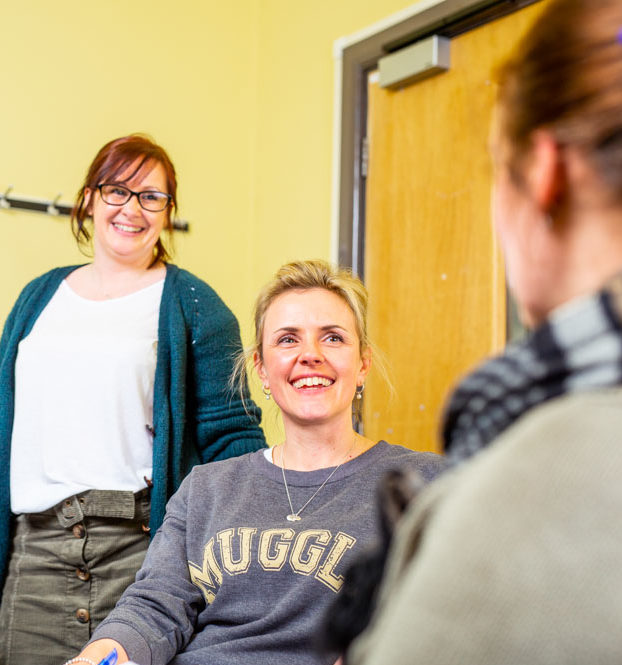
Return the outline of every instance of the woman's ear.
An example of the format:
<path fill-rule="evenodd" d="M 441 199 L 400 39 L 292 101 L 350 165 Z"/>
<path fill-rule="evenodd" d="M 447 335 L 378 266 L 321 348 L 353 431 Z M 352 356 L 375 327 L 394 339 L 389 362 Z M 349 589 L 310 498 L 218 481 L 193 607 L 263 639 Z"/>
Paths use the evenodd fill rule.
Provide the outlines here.
<path fill-rule="evenodd" d="M 92 196 L 93 190 L 85 186 L 84 193 L 84 201 L 83 205 L 86 212 L 88 216 L 92 216 Z"/>
<path fill-rule="evenodd" d="M 360 385 L 364 382 L 367 375 L 371 367 L 372 361 L 372 351 L 370 347 L 366 347 L 361 354 L 361 366 L 358 377 L 357 384 Z"/>
<path fill-rule="evenodd" d="M 267 381 L 267 376 L 261 359 L 258 351 L 253 352 L 253 363 L 256 371 L 261 381 L 265 385 Z"/>
<path fill-rule="evenodd" d="M 175 205 L 171 202 L 166 210 L 166 222 L 164 228 L 168 231 L 173 231 L 173 218 L 175 210 Z"/>
<path fill-rule="evenodd" d="M 532 146 L 527 168 L 527 181 L 534 201 L 544 214 L 551 216 L 555 208 L 560 201 L 563 195 L 565 180 L 563 154 L 562 149 L 551 133 L 545 130 L 536 130 L 532 137 Z"/>

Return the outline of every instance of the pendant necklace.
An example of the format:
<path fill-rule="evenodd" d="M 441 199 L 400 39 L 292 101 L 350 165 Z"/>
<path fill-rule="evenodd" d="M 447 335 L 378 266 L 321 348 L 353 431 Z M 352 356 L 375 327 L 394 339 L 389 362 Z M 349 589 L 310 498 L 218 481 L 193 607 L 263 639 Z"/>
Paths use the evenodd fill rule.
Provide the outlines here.
<path fill-rule="evenodd" d="M 342 460 L 331 472 L 320 486 L 304 504 L 298 511 L 294 511 L 289 490 L 286 479 L 284 465 L 284 460 L 285 442 L 283 445 L 281 459 L 281 468 L 283 480 L 291 512 L 286 517 L 287 520 L 292 522 L 301 520 L 300 513 L 304 510 L 331 478 L 346 460 L 353 449 L 356 441 L 356 437 L 351 446 Z"/>

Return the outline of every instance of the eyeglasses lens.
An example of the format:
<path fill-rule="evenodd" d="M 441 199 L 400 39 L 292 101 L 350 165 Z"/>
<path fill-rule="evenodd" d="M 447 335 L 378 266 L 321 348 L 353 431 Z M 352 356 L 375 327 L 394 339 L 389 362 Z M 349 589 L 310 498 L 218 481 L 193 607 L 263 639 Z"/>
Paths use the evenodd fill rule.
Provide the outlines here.
<path fill-rule="evenodd" d="M 104 202 L 110 205 L 121 206 L 128 202 L 134 192 L 125 187 L 120 185 L 100 185 L 101 196 Z M 163 211 L 169 203 L 169 196 L 165 193 L 154 191 L 144 191 L 137 194 L 139 203 L 143 209 L 153 212 Z"/>
<path fill-rule="evenodd" d="M 139 201 L 141 206 L 146 210 L 155 212 L 163 210 L 168 204 L 168 196 L 160 192 L 150 191 L 139 193 Z"/>

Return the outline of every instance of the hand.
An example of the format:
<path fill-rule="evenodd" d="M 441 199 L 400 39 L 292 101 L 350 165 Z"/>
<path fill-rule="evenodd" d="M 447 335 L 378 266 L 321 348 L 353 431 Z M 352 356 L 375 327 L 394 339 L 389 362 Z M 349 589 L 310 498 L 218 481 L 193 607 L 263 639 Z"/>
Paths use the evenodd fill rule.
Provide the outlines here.
<path fill-rule="evenodd" d="M 98 663 L 105 657 L 115 648 L 116 648 L 118 656 L 117 665 L 125 664 L 129 660 L 127 653 L 121 644 L 111 639 L 101 639 L 93 642 L 86 647 L 76 658 L 87 658 L 91 661 Z M 79 662 L 75 665 L 80 665 Z"/>

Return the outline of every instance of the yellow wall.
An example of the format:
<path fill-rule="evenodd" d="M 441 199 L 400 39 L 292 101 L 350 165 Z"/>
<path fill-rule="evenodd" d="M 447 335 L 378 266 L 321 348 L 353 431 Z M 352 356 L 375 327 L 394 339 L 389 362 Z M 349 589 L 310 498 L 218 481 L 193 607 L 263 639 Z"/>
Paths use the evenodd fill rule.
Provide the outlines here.
<path fill-rule="evenodd" d="M 63 199 L 71 201 L 96 150 L 107 140 L 134 131 L 148 131 L 169 150 L 179 172 L 181 214 L 194 224 L 191 237 L 178 236 L 178 263 L 208 279 L 238 311 L 246 305 L 249 284 L 246 264 L 250 245 L 247 231 L 250 225 L 251 153 L 255 131 L 256 93 L 255 68 L 257 2 L 245 2 L 243 12 L 233 3 L 140 1 L 95 3 L 78 0 L 16 0 L 3 6 L 3 37 L 0 48 L 4 82 L 0 110 L 0 188 L 13 183 L 16 193 L 47 198 L 63 191 Z M 64 224 L 38 215 L 2 212 L 4 257 L 0 264 L 2 286 L 0 313 L 3 317 L 24 280 L 56 264 L 81 259 Z"/>
<path fill-rule="evenodd" d="M 178 170 L 181 216 L 192 223 L 191 234 L 176 234 L 176 262 L 211 283 L 239 317 L 245 341 L 249 340 L 251 306 L 257 289 L 286 259 L 330 256 L 334 73 L 333 46 L 335 39 L 348 35 L 414 3 L 403 0 L 232 0 L 225 2 L 186 0 L 140 0 L 93 3 L 82 0 L 9 0 L 3 4 L 0 59 L 0 191 L 13 184 L 15 194 L 72 201 L 92 157 L 106 140 L 135 131 L 146 131 L 167 148 Z M 0 253 L 0 322 L 4 319 L 24 282 L 53 266 L 86 260 L 77 252 L 65 218 L 56 219 L 37 214 L 0 210 L 2 246 Z M 273 442 L 280 437 L 273 411 L 267 410 L 268 436 Z"/>

